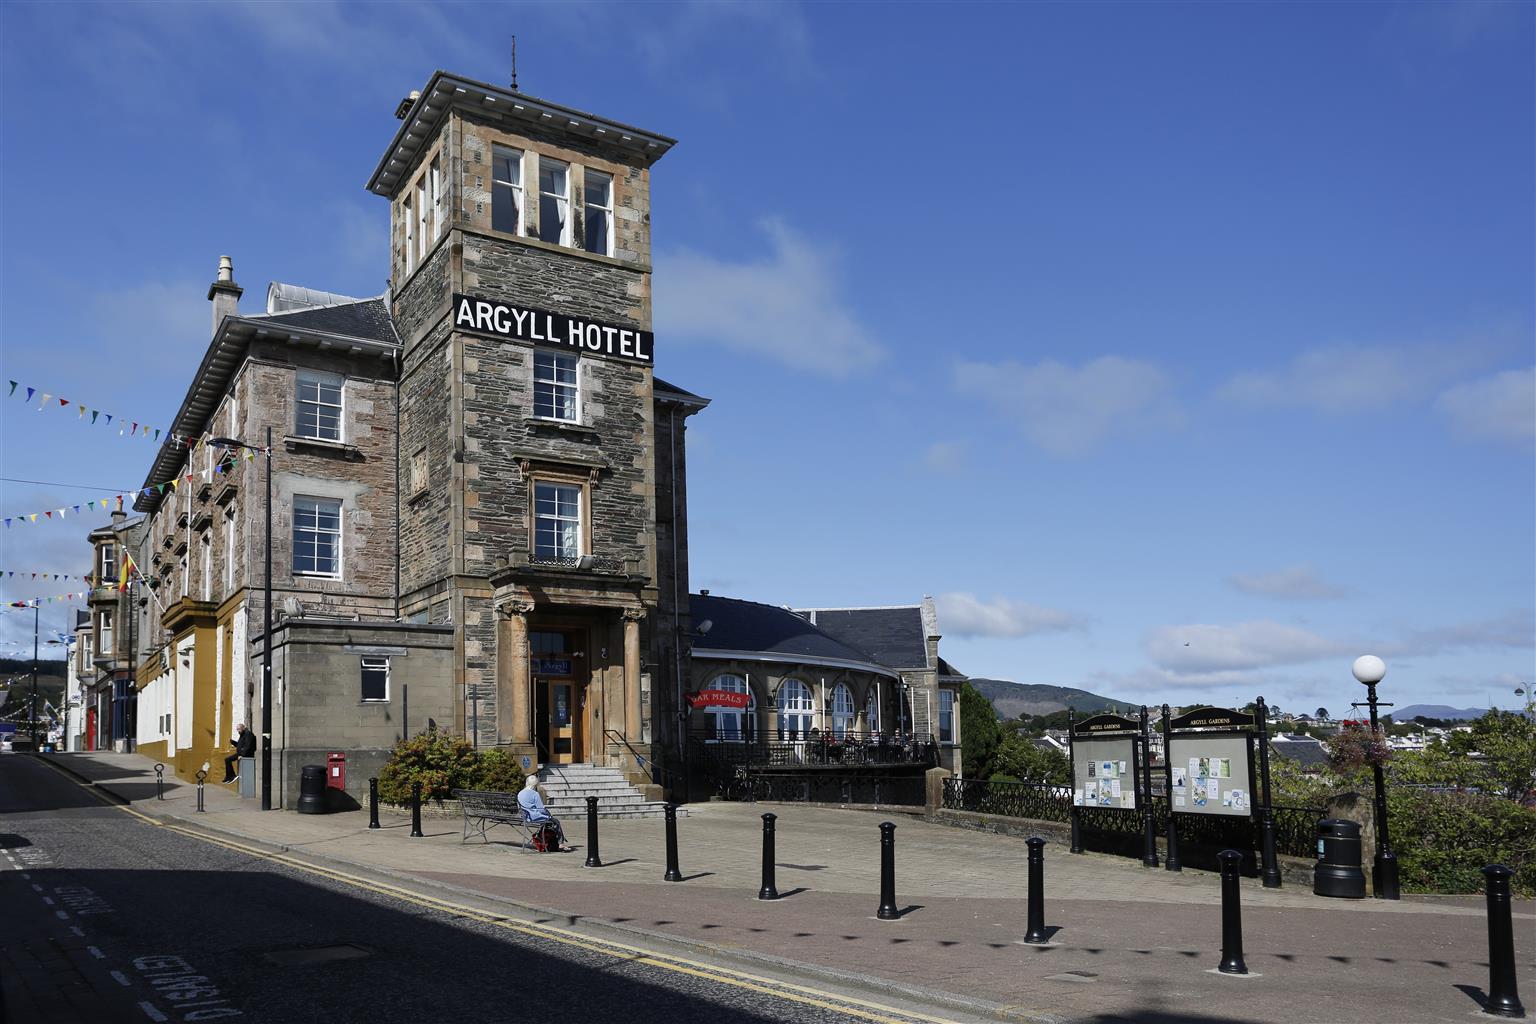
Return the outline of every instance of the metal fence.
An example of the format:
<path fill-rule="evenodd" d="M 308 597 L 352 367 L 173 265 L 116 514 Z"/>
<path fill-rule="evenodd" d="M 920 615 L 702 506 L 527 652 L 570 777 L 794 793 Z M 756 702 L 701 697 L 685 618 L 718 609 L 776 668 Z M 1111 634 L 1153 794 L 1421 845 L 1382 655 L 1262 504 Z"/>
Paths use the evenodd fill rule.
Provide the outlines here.
<path fill-rule="evenodd" d="M 953 778 L 944 781 L 943 808 L 1043 821 L 1070 822 L 1072 806 L 1070 787 L 1057 785 Z M 1180 844 L 1256 850 L 1259 844 L 1258 817 L 1181 814 L 1179 818 Z M 1276 826 L 1276 846 L 1279 853 L 1306 858 L 1315 857 L 1317 821 L 1323 816 L 1323 808 L 1273 805 L 1272 810 Z M 1139 835 L 1144 827 L 1141 812 L 1091 807 L 1078 808 L 1082 829 L 1114 837 Z M 1158 835 L 1167 836 L 1169 807 L 1165 797 L 1153 796 L 1151 810 Z"/>
<path fill-rule="evenodd" d="M 950 778 L 944 781 L 943 808 L 1040 820 L 1065 822 L 1069 820 L 1071 804 L 1069 787 L 1042 784 Z"/>
<path fill-rule="evenodd" d="M 939 746 L 933 736 L 896 736 L 889 734 L 849 734 L 839 737 L 827 735 L 809 736 L 773 732 L 750 738 L 715 740 L 690 739 L 691 759 L 707 766 L 715 773 L 728 775 L 739 765 L 791 767 L 914 765 L 933 767 L 939 763 Z"/>
<path fill-rule="evenodd" d="M 755 772 L 747 772 L 740 779 L 739 798 L 754 801 L 804 802 L 922 806 L 925 801 L 925 778 L 921 775 L 889 776 Z"/>

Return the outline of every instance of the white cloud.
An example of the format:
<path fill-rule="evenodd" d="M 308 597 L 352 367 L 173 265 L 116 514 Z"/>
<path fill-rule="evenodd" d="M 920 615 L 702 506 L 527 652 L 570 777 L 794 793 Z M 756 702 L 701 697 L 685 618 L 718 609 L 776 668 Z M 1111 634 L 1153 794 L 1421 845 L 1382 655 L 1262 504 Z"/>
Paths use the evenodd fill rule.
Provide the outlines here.
<path fill-rule="evenodd" d="M 1158 627 L 1150 632 L 1143 643 L 1147 654 L 1158 667 L 1185 677 L 1209 675 L 1308 662 L 1331 657 L 1342 657 L 1356 650 L 1356 645 L 1329 639 L 1296 627 L 1268 620 L 1257 620 L 1233 625 L 1194 624 Z"/>
<path fill-rule="evenodd" d="M 1401 641 L 1383 648 L 1383 654 L 1391 653 L 1409 656 L 1429 656 L 1456 650 L 1510 648 L 1527 648 L 1536 646 L 1536 617 L 1530 609 L 1511 612 L 1485 620 L 1438 627 L 1421 628 L 1408 631 Z"/>
<path fill-rule="evenodd" d="M 948 476 L 956 476 L 961 474 L 967 466 L 969 449 L 968 443 L 956 441 L 940 441 L 932 443 L 925 448 L 921 456 L 921 464 L 924 469 L 937 474 Z"/>
<path fill-rule="evenodd" d="M 1458 434 L 1473 438 L 1514 441 L 1527 441 L 1536 436 L 1536 367 L 1504 371 L 1454 386 L 1443 392 L 1435 401 L 1435 410 L 1447 419 Z"/>
<path fill-rule="evenodd" d="M 1424 399 L 1450 379 L 1478 362 L 1478 344 L 1467 345 L 1437 345 L 1315 348 L 1297 355 L 1288 366 L 1268 371 L 1251 371 L 1237 374 L 1218 390 L 1217 396 L 1236 403 L 1278 408 L 1307 407 L 1330 413 L 1346 414 L 1378 411 L 1401 402 Z"/>
<path fill-rule="evenodd" d="M 768 258 L 754 262 L 735 262 L 688 250 L 657 253 L 654 279 L 656 328 L 676 337 L 720 344 L 797 368 L 831 376 L 843 376 L 878 362 L 885 353 L 848 306 L 839 288 L 838 260 L 834 252 L 801 236 L 777 219 L 761 223 L 772 250 Z"/>
<path fill-rule="evenodd" d="M 1045 633 L 1066 631 L 1083 628 L 1086 623 L 1083 617 L 1071 612 L 995 597 L 989 603 L 966 591 L 941 594 L 934 599 L 941 629 L 945 634 L 962 636 L 1024 637 Z"/>
<path fill-rule="evenodd" d="M 1114 434 L 1178 425 L 1182 418 L 1171 396 L 1168 376 L 1151 364 L 1115 356 L 1104 356 L 1076 368 L 1048 359 L 1032 366 L 1015 362 L 959 364 L 955 369 L 956 390 L 991 404 L 997 412 L 1016 421 L 1030 441 L 1055 456 L 1084 455 Z"/>
<path fill-rule="evenodd" d="M 1235 588 L 1244 592 L 1263 596 L 1287 599 L 1324 599 L 1342 597 L 1349 593 L 1348 588 L 1329 583 L 1318 576 L 1314 568 L 1309 565 L 1296 565 L 1265 573 L 1234 574 L 1226 581 Z"/>

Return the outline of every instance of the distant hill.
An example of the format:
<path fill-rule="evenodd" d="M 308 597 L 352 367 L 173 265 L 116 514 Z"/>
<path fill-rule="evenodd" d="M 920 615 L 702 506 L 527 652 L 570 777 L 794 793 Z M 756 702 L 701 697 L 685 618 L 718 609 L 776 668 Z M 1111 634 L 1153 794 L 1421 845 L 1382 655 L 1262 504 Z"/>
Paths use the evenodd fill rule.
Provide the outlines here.
<path fill-rule="evenodd" d="M 1391 709 L 1391 713 L 1394 722 L 1408 722 L 1418 716 L 1449 720 L 1474 720 L 1483 716 L 1488 709 L 1477 708 L 1459 709 L 1444 705 L 1434 705 L 1415 704 L 1404 707 Z"/>
<path fill-rule="evenodd" d="M 992 703 L 1000 718 L 1012 719 L 1023 713 L 1034 715 L 1048 714 L 1071 707 L 1080 712 L 1097 712 L 1125 706 L 1125 702 L 1118 701 L 1076 688 L 1043 684 L 1024 684 L 1003 680 L 973 678 L 968 681 Z"/>

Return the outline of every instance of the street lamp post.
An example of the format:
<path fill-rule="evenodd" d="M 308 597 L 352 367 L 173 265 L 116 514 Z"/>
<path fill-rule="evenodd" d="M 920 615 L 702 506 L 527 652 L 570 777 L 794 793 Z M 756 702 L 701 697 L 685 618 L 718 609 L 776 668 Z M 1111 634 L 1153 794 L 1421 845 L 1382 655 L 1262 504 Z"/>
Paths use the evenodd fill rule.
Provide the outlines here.
<path fill-rule="evenodd" d="M 212 438 L 209 443 L 215 447 L 263 453 L 266 501 L 265 522 L 264 611 L 261 700 L 262 706 L 261 733 L 261 779 L 260 808 L 269 811 L 272 807 L 272 715 L 271 637 L 273 625 L 272 594 L 272 529 L 273 511 L 271 466 L 272 430 L 270 426 L 266 428 L 265 447 L 261 448 L 236 439 L 221 437 Z"/>
<path fill-rule="evenodd" d="M 1376 854 L 1374 860 L 1373 895 L 1381 899 L 1396 900 L 1400 898 L 1397 861 L 1390 845 L 1383 765 L 1373 758 Z M 1378 656 L 1366 655 L 1355 660 L 1351 669 L 1356 679 L 1367 687 L 1367 705 L 1369 709 L 1373 743 L 1379 729 L 1378 712 L 1379 704 L 1375 687 L 1386 674 L 1386 665 Z"/>
<path fill-rule="evenodd" d="M 37 725 L 38 657 L 40 599 L 34 603 L 34 653 L 32 662 L 31 697 L 29 715 L 29 726 L 32 745 L 31 749 L 34 754 L 39 751 Z"/>

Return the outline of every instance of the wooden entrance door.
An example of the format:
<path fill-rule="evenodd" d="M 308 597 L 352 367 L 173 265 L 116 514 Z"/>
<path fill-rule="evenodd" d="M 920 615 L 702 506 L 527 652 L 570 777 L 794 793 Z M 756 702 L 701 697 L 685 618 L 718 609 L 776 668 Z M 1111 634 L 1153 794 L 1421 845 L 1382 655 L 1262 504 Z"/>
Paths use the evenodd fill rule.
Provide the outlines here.
<path fill-rule="evenodd" d="M 533 631 L 530 636 L 535 702 L 539 729 L 538 746 L 543 763 L 568 764 L 584 761 L 586 754 L 585 731 L 582 726 L 586 684 L 581 660 L 585 655 L 575 646 L 579 634 L 565 631 Z"/>

